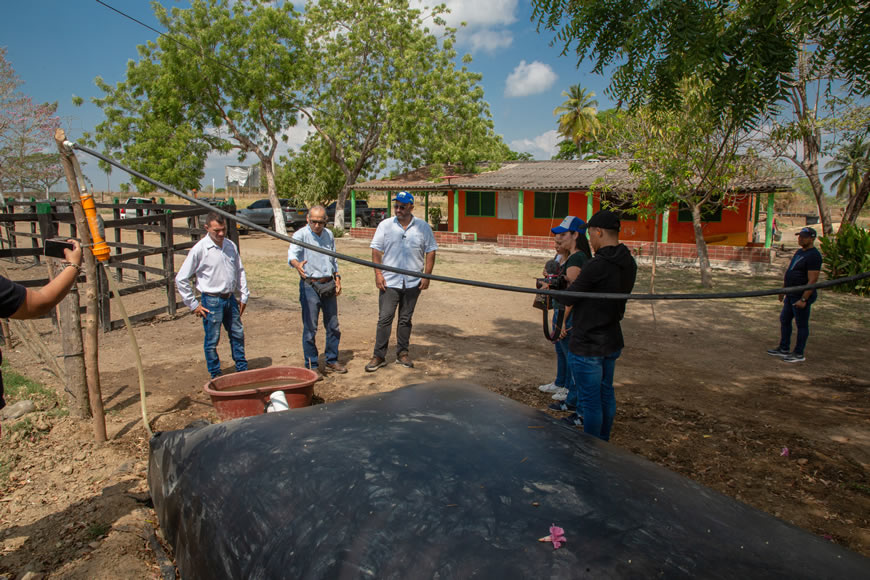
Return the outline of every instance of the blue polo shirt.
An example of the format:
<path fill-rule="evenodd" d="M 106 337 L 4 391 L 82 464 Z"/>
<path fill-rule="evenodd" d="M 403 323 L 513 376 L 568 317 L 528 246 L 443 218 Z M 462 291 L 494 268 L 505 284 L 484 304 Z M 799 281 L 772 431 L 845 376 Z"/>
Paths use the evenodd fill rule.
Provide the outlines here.
<path fill-rule="evenodd" d="M 288 251 L 288 265 L 293 258 L 299 262 L 305 261 L 304 270 L 306 276 L 316 278 L 332 277 L 338 270 L 336 258 L 304 248 L 296 244 L 290 244 Z M 335 250 L 334 235 L 325 227 L 319 236 L 314 233 L 308 225 L 294 232 L 292 238 L 316 246 L 333 251 Z"/>
<path fill-rule="evenodd" d="M 425 255 L 437 249 L 437 245 L 431 228 L 427 222 L 413 216 L 407 228 L 403 228 L 396 217 L 381 221 L 369 246 L 383 253 L 383 264 L 389 266 L 415 271 L 422 272 L 425 264 Z M 392 288 L 413 288 L 420 284 L 420 278 L 382 270 L 386 286 Z"/>

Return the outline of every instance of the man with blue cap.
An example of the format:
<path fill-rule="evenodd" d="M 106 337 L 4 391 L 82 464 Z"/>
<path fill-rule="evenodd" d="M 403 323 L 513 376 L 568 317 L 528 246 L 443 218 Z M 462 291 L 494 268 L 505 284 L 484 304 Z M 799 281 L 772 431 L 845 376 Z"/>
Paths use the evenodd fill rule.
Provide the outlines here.
<path fill-rule="evenodd" d="M 371 242 L 373 262 L 406 270 L 431 274 L 434 268 L 437 246 L 432 230 L 427 221 L 413 217 L 414 197 L 410 192 L 402 191 L 393 198 L 394 218 L 384 220 L 379 224 Z M 397 346 L 397 364 L 410 368 L 414 366 L 409 354 L 409 345 L 412 326 L 412 317 L 420 292 L 429 287 L 429 279 L 375 269 L 375 282 L 379 292 L 379 313 L 373 357 L 365 367 L 366 372 L 373 372 L 386 365 L 386 354 L 391 332 L 392 323 L 398 307 L 398 319 L 396 336 Z"/>
<path fill-rule="evenodd" d="M 817 290 L 812 289 L 780 295 L 779 299 L 783 306 L 780 314 L 781 330 L 780 344 L 775 348 L 767 351 L 769 355 L 781 357 L 784 362 L 797 363 L 805 361 L 804 350 L 809 334 L 809 321 L 811 306 L 817 298 Z M 799 248 L 792 258 L 784 276 L 784 288 L 813 284 L 818 281 L 823 260 L 821 253 L 813 246 L 818 233 L 814 228 L 804 227 L 797 233 Z M 794 350 L 789 351 L 793 320 L 797 328 L 797 335 Z"/>

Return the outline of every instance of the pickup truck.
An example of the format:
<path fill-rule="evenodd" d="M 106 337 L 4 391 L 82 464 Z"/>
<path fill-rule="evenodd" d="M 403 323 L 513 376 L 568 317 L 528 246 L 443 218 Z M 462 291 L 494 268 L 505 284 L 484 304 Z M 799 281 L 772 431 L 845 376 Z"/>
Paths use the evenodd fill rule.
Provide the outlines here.
<path fill-rule="evenodd" d="M 275 226 L 274 221 L 274 214 L 268 197 L 255 201 L 246 208 L 237 210 L 237 215 L 254 223 L 268 228 L 274 230 Z M 307 210 L 303 208 L 297 208 L 290 205 L 290 200 L 283 198 L 278 198 L 284 213 L 285 223 L 287 227 L 296 230 L 307 225 Z M 242 224 L 238 222 L 238 229 L 241 234 L 248 234 L 248 229 Z"/>
<path fill-rule="evenodd" d="M 369 208 L 366 200 L 356 200 L 356 222 L 353 227 L 376 227 L 381 221 L 387 217 L 387 210 L 380 208 Z M 351 204 L 349 199 L 345 203 L 344 223 L 349 226 L 351 217 Z M 333 221 L 335 217 L 336 201 L 326 207 L 328 220 Z"/>

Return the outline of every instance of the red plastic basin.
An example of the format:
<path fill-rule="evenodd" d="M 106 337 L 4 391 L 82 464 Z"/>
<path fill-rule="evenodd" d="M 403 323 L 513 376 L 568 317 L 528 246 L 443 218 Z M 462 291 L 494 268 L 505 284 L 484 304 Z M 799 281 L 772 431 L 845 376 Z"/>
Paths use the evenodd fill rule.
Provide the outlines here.
<path fill-rule="evenodd" d="M 280 390 L 284 392 L 288 403 L 291 409 L 309 406 L 313 393 L 313 386 L 318 377 L 316 372 L 305 368 L 284 366 L 275 366 L 266 368 L 244 371 L 212 379 L 204 386 L 204 390 L 210 397 L 217 413 L 221 420 L 226 420 L 263 414 L 273 392 Z"/>

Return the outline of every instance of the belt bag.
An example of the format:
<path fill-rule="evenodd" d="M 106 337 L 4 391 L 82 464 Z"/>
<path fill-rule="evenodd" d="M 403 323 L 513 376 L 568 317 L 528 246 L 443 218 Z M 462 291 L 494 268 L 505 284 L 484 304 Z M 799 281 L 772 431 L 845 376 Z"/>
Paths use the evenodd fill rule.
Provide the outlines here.
<path fill-rule="evenodd" d="M 325 282 L 319 282 L 310 278 L 306 278 L 305 280 L 315 291 L 319 297 L 324 298 L 335 296 L 336 290 L 335 280 L 332 278 Z"/>

